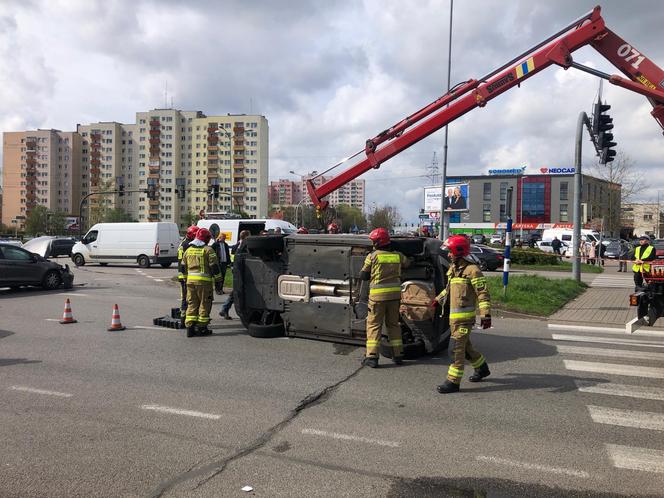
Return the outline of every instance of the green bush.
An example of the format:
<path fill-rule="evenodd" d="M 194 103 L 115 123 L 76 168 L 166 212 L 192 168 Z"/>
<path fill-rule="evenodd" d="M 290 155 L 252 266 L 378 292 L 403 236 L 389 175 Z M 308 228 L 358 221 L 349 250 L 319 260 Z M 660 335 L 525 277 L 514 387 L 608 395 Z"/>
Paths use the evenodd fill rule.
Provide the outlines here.
<path fill-rule="evenodd" d="M 521 249 L 513 248 L 511 251 L 511 263 L 515 264 L 534 265 L 556 265 L 560 264 L 560 260 L 558 256 L 552 253 L 548 253 L 535 249 Z"/>

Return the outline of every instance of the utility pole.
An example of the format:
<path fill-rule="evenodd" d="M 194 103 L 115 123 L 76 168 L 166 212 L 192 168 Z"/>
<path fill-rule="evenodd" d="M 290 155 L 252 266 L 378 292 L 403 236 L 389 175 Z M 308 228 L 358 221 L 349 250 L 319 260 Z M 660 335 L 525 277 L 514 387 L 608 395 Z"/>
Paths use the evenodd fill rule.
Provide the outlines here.
<path fill-rule="evenodd" d="M 576 133 L 575 148 L 574 198 L 573 237 L 573 266 L 572 271 L 574 279 L 579 282 L 581 281 L 579 245 L 581 241 L 581 195 L 582 183 L 581 179 L 582 167 L 582 150 L 583 128 L 585 125 L 589 131 L 594 143 L 595 137 L 592 131 L 590 120 L 585 112 L 581 112 L 578 117 Z"/>
<path fill-rule="evenodd" d="M 439 239 L 445 241 L 448 236 L 448 218 L 444 209 L 444 204 L 445 184 L 447 180 L 447 168 L 448 146 L 448 125 L 445 126 L 444 152 L 443 164 L 441 178 L 441 190 L 440 213 L 440 218 Z M 450 0 L 449 32 L 448 53 L 447 88 L 447 92 L 449 93 L 451 85 L 451 58 L 452 36 L 453 6 L 453 0 Z"/>

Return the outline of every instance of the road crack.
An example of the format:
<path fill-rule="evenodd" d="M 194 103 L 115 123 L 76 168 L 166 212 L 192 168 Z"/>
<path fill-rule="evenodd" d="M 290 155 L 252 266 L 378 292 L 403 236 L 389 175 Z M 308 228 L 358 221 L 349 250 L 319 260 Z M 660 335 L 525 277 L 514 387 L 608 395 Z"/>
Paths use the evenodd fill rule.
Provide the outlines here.
<path fill-rule="evenodd" d="M 304 398 L 288 413 L 284 419 L 271 427 L 254 440 L 225 458 L 218 459 L 222 453 L 212 456 L 213 461 L 199 467 L 200 462 L 196 463 L 184 472 L 159 484 L 157 488 L 150 494 L 150 498 L 159 498 L 176 486 L 190 480 L 201 478 L 191 490 L 198 489 L 213 478 L 221 474 L 230 463 L 249 455 L 265 446 L 279 433 L 284 429 L 305 410 L 324 402 L 343 384 L 355 377 L 364 368 L 361 366 L 339 381 L 324 388 L 308 395 Z"/>

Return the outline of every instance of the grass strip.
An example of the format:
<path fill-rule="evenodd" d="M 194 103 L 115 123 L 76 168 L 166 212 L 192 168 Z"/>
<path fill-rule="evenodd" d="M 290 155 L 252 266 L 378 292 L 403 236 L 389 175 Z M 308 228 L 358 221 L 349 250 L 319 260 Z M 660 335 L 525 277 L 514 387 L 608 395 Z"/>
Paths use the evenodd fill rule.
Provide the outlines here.
<path fill-rule="evenodd" d="M 530 270 L 553 271 L 568 272 L 572 273 L 572 263 L 563 262 L 555 265 L 531 264 L 512 264 L 510 269 Z M 581 273 L 603 273 L 604 269 L 603 267 L 581 263 Z"/>
<path fill-rule="evenodd" d="M 487 277 L 493 307 L 504 310 L 540 316 L 548 316 L 555 312 L 571 300 L 577 297 L 587 288 L 587 284 L 571 279 L 551 279 L 534 275 L 514 275 L 509 278 L 506 296 L 503 295 L 502 277 Z"/>

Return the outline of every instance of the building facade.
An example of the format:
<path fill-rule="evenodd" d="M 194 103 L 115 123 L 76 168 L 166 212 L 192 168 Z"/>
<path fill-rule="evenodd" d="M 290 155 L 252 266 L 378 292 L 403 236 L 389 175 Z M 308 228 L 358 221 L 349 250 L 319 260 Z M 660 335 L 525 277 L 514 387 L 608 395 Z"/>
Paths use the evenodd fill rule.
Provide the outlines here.
<path fill-rule="evenodd" d="M 622 236 L 627 237 L 645 235 L 654 236 L 660 239 L 664 234 L 664 215 L 662 212 L 662 205 L 659 203 L 629 203 L 622 206 L 621 214 Z"/>
<path fill-rule="evenodd" d="M 358 208 L 364 212 L 365 206 L 365 179 L 354 179 L 333 192 L 324 198 L 332 206 L 343 204 Z M 316 187 L 330 180 L 333 177 L 317 176 L 316 170 L 303 178 L 299 185 L 302 192 L 302 204 L 309 206 L 313 205 L 310 197 L 307 192 L 306 181 L 311 179 Z"/>
<path fill-rule="evenodd" d="M 274 207 L 296 205 L 301 202 L 303 193 L 301 183 L 284 179 L 270 182 L 269 192 L 268 194 L 270 206 Z"/>
<path fill-rule="evenodd" d="M 546 173 L 528 175 L 524 174 L 501 174 L 455 177 L 448 178 L 448 184 L 459 183 L 468 183 L 468 212 L 456 212 L 450 214 L 450 226 L 461 229 L 488 224 L 499 224 L 507 221 L 507 208 L 506 203 L 508 189 L 512 188 L 512 219 L 515 228 L 541 229 L 543 225 L 572 225 L 574 215 L 574 175 L 549 173 L 548 168 L 542 168 Z M 582 174 L 581 207 L 581 220 L 584 225 L 591 226 L 608 234 L 618 235 L 620 231 L 620 205 L 621 186 L 607 181 Z"/>
<path fill-rule="evenodd" d="M 57 130 L 34 130 L 36 131 L 7 132 L 3 134 L 3 178 L 4 194 L 2 200 L 2 224 L 24 229 L 26 218 L 36 206 L 43 206 L 50 210 L 61 212 L 69 216 L 78 216 L 81 187 L 81 174 L 80 170 L 82 145 L 80 135 L 76 132 L 64 132 Z"/>

